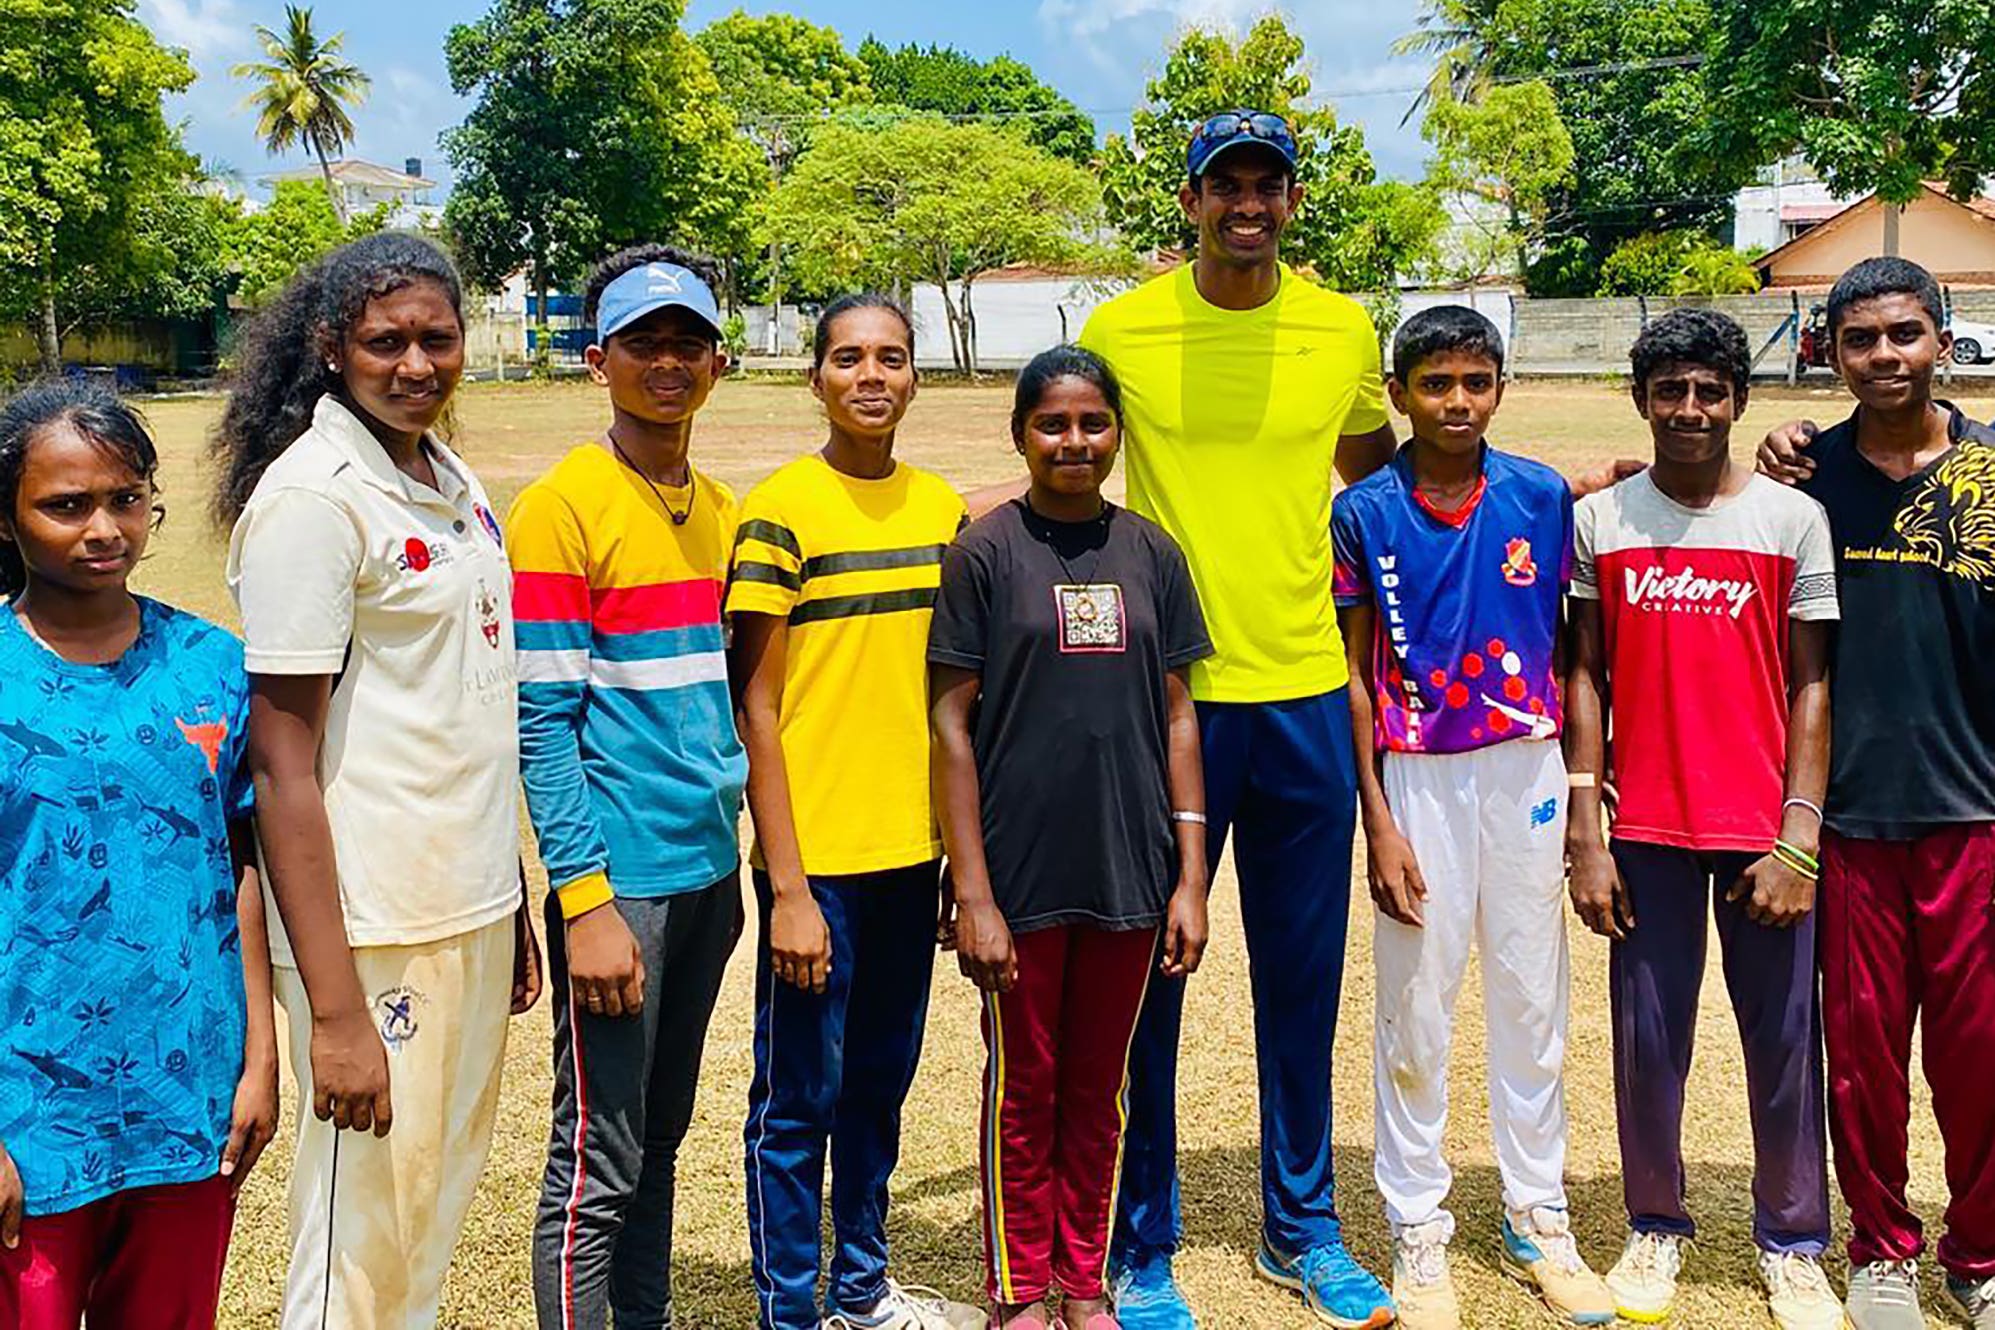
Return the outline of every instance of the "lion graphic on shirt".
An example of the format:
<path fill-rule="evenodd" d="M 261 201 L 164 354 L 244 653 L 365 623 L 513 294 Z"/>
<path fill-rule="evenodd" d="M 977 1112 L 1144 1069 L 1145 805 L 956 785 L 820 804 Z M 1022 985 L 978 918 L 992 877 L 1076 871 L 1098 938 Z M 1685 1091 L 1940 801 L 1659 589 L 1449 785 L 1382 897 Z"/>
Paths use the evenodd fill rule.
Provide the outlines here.
<path fill-rule="evenodd" d="M 1947 573 L 1995 589 L 1995 447 L 1963 440 L 1898 513 L 1893 528 L 1908 550 Z"/>

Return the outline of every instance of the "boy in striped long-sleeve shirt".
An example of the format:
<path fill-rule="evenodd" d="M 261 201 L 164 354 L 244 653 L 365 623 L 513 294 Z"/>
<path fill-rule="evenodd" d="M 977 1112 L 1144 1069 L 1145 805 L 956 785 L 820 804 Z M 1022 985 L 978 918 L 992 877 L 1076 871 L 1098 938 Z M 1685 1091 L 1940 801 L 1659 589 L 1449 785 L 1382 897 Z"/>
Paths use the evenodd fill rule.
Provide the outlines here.
<path fill-rule="evenodd" d="M 644 246 L 608 258 L 590 279 L 584 312 L 599 332 L 586 354 L 592 379 L 609 390 L 614 418 L 606 433 L 577 447 L 518 497 L 508 521 L 519 651 L 521 767 L 532 819 L 552 888 L 546 915 L 555 1019 L 553 1124 L 532 1255 L 536 1304 L 542 1330 L 597 1329 L 670 1326 L 670 1236 L 676 1153 L 690 1120 L 706 1031 L 724 967 L 743 926 L 736 822 L 747 767 L 729 699 L 720 615 L 738 517 L 732 492 L 693 468 L 686 454 L 694 417 L 726 366 L 709 263 L 663 246 Z"/>

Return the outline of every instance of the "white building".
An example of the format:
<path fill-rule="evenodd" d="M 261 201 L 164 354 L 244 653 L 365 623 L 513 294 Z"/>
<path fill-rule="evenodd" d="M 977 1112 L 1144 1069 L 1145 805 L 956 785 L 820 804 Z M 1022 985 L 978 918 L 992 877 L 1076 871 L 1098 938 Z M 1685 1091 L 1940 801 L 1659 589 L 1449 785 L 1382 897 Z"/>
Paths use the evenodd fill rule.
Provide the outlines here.
<path fill-rule="evenodd" d="M 1735 201 L 1734 244 L 1739 251 L 1771 251 L 1781 247 L 1847 208 L 1856 198 L 1835 194 L 1803 160 L 1794 157 L 1760 170 L 1758 182 L 1740 191 Z"/>
<path fill-rule="evenodd" d="M 364 214 L 386 203 L 390 208 L 388 224 L 391 228 L 410 229 L 438 221 L 442 209 L 431 201 L 430 194 L 436 183 L 422 175 L 420 158 L 408 158 L 402 171 L 356 159 L 336 159 L 328 167 L 347 218 Z M 260 182 L 270 185 L 288 181 L 322 182 L 325 173 L 315 164 L 259 177 Z"/>

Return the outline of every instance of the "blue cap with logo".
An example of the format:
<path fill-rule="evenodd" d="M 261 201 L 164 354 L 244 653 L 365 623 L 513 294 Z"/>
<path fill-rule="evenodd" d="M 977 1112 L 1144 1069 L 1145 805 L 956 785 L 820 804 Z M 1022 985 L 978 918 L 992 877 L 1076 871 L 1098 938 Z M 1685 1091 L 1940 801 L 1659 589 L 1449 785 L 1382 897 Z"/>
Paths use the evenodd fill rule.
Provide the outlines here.
<path fill-rule="evenodd" d="M 664 307 L 683 308 L 706 323 L 718 340 L 723 335 L 716 295 L 698 275 L 683 266 L 667 262 L 653 262 L 630 270 L 610 282 L 599 297 L 597 313 L 597 338 L 602 342 L 638 320 Z"/>
<path fill-rule="evenodd" d="M 1284 117 L 1268 112 L 1237 110 L 1217 114 L 1208 118 L 1194 131 L 1187 148 L 1187 173 L 1195 179 L 1200 176 L 1220 153 L 1243 144 L 1257 144 L 1277 152 L 1292 170 L 1297 164 L 1298 146 L 1292 129 Z"/>

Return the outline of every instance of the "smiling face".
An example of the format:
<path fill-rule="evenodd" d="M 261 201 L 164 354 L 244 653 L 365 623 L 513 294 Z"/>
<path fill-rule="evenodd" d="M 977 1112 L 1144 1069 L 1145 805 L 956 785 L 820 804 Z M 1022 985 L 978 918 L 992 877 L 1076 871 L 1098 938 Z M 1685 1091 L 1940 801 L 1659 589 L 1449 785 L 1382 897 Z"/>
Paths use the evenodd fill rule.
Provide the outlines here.
<path fill-rule="evenodd" d="M 367 302 L 361 314 L 345 331 L 333 356 L 350 401 L 380 426 L 397 435 L 412 438 L 431 428 L 442 414 L 463 371 L 464 337 L 461 320 L 445 289 L 434 281 L 418 280 Z"/>
<path fill-rule="evenodd" d="M 1026 460 L 1033 488 L 1044 493 L 1072 497 L 1096 494 L 1111 471 L 1119 446 L 1119 426 L 1115 413 L 1098 384 L 1069 373 L 1048 383 L 1024 421 L 1014 441 Z"/>
<path fill-rule="evenodd" d="M 1682 363 L 1664 364 L 1633 390 L 1638 411 L 1650 425 L 1657 459 L 1687 465 L 1706 463 L 1728 452 L 1731 427 L 1746 409 L 1747 392 L 1736 388 L 1727 373 L 1715 367 Z"/>
<path fill-rule="evenodd" d="M 134 472 L 117 452 L 82 435 L 65 419 L 41 428 L 27 446 L 13 511 L 0 516 L 0 536 L 15 543 L 30 577 L 74 592 L 91 593 L 122 588 L 145 550 L 153 520 L 154 490 L 150 480 Z"/>
<path fill-rule="evenodd" d="M 1837 367 L 1853 395 L 1865 406 L 1878 411 L 1896 412 L 1923 407 L 1930 399 L 1935 368 L 1952 354 L 1953 334 L 1936 328 L 1921 299 L 1909 293 L 1894 293 L 1856 302 L 1844 310 L 1835 332 L 1834 353 Z"/>
<path fill-rule="evenodd" d="M 1185 214 L 1198 231 L 1201 254 L 1244 266 L 1273 263 L 1278 256 L 1279 240 L 1302 200 L 1302 188 L 1294 182 L 1293 170 L 1275 150 L 1257 144 L 1233 147 L 1213 160 L 1198 180 L 1183 187 L 1179 198 Z"/>
<path fill-rule="evenodd" d="M 614 405 L 622 412 L 654 424 L 673 425 L 692 417 L 704 404 L 718 378 L 725 373 L 729 360 L 715 339 L 712 329 L 699 317 L 682 308 L 668 307 L 654 311 L 608 338 L 606 344 L 588 347 L 584 355 L 593 380 L 608 388 Z"/>
<path fill-rule="evenodd" d="M 813 392 L 823 404 L 833 427 L 857 438 L 882 438 L 893 432 L 916 393 L 916 378 L 909 328 L 895 311 L 863 305 L 838 314 L 828 329 L 824 356 L 813 368 L 810 381 Z"/>
<path fill-rule="evenodd" d="M 1448 350 L 1422 359 L 1413 368 L 1406 383 L 1393 376 L 1387 384 L 1394 407 L 1408 418 L 1414 436 L 1452 455 L 1473 452 L 1479 445 L 1504 394 L 1499 366 L 1487 355 Z"/>

